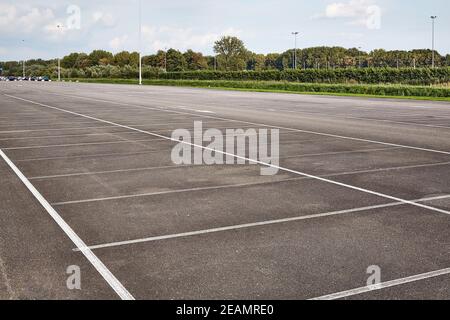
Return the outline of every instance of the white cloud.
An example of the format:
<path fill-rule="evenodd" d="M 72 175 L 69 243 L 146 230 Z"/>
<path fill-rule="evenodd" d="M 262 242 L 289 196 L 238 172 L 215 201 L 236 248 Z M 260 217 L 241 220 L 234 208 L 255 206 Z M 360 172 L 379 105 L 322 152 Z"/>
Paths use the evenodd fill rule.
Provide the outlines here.
<path fill-rule="evenodd" d="M 109 13 L 99 12 L 94 12 L 92 18 L 93 16 L 93 21 L 94 23 L 99 24 L 105 27 L 113 27 L 117 24 L 116 20 L 113 15 Z"/>
<path fill-rule="evenodd" d="M 112 39 L 109 43 L 109 45 L 112 49 L 116 50 L 123 49 L 124 47 L 124 45 L 127 41 L 129 37 L 127 36 L 129 35 L 124 35 L 120 37 L 116 37 Z"/>
<path fill-rule="evenodd" d="M 377 5 L 376 5 L 374 0 L 350 0 L 346 2 L 337 2 L 327 5 L 325 9 L 325 13 L 314 16 L 314 18 L 330 18 L 328 19 L 344 18 L 349 20 L 349 24 L 354 25 L 367 27 L 369 29 L 379 29 L 381 26 L 381 8 Z"/>
<path fill-rule="evenodd" d="M 214 42 L 224 35 L 235 36 L 240 36 L 242 32 L 233 28 L 229 28 L 219 33 L 215 32 L 199 33 L 195 33 L 193 29 L 189 28 L 180 28 L 165 26 L 159 27 L 147 26 L 143 26 L 142 31 L 142 36 L 144 44 L 144 48 L 147 50 L 155 51 L 167 48 L 174 48 L 180 50 L 185 50 L 189 49 L 200 50 L 212 47 Z"/>
<path fill-rule="evenodd" d="M 17 22 L 21 27 L 23 32 L 27 33 L 31 32 L 37 28 L 41 27 L 43 22 L 51 21 L 54 17 L 53 11 L 50 9 L 46 9 L 32 8 L 29 12 L 18 18 Z"/>
<path fill-rule="evenodd" d="M 44 26 L 54 19 L 54 14 L 52 10 L 47 8 L 42 9 L 34 7 L 20 7 L 8 4 L 0 4 L 0 33 L 20 33 L 24 34 L 31 33 L 37 30 L 41 30 Z"/>
<path fill-rule="evenodd" d="M 10 5 L 6 4 L 1 4 L 0 2 L 0 27 L 3 28 L 10 25 L 10 24 L 14 22 L 15 19 L 17 14 L 17 10 L 15 6 Z"/>

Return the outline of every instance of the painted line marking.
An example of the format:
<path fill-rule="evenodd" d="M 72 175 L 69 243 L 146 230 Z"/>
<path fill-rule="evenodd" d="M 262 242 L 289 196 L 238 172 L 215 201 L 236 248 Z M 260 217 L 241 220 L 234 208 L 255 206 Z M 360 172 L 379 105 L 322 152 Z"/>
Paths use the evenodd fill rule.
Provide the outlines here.
<path fill-rule="evenodd" d="M 97 175 L 115 173 L 122 173 L 138 171 L 156 170 L 160 169 L 183 168 L 189 168 L 197 166 L 195 165 L 184 165 L 182 166 L 171 166 L 149 167 L 138 168 L 128 169 L 122 169 L 106 171 L 82 172 L 77 173 L 65 174 L 42 176 L 29 177 L 28 180 L 39 180 L 59 178 L 71 177 L 93 175 Z M 366 173 L 371 173 L 389 171 L 407 169 L 422 168 L 438 166 L 450 165 L 450 162 L 438 162 L 440 163 L 435 163 L 415 165 L 383 168 L 364 170 L 352 171 L 323 175 L 319 175 L 322 177 L 333 177 L 347 175 Z M 292 179 L 297 180 L 304 179 L 304 177 Z"/>
<path fill-rule="evenodd" d="M 106 197 L 76 200 L 64 201 L 52 203 L 53 206 L 60 206 L 77 204 L 98 202 L 107 201 L 121 200 L 134 198 L 149 197 L 161 195 L 175 194 L 188 193 L 202 191 L 225 189 L 229 189 L 276 184 L 306 180 L 312 178 L 306 177 L 301 177 L 297 178 L 288 178 L 279 180 L 259 182 L 233 184 L 204 187 L 199 187 L 153 192 L 139 194 L 123 195 Z M 325 178 L 336 177 L 359 174 L 366 173 L 370 173 L 402 169 L 425 167 L 423 166 L 411 166 L 409 167 L 399 167 L 390 169 L 377 169 L 361 171 L 345 172 L 325 175 L 321 175 L 318 177 Z M 162 169 L 179 168 L 177 167 L 163 167 Z M 195 167 L 195 165 L 191 166 L 184 166 L 185 167 Z M 121 171 L 115 171 L 114 174 Z M 142 171 L 140 170 L 132 170 L 135 171 Z"/>
<path fill-rule="evenodd" d="M 267 111 L 274 112 L 284 113 L 299 114 L 305 114 L 319 116 L 327 116 L 330 118 L 336 118 L 354 120 L 359 120 L 376 122 L 387 123 L 391 123 L 410 126 L 421 126 L 426 127 L 446 129 L 450 129 L 449 126 L 440 125 L 436 125 L 417 123 L 401 121 L 390 120 L 386 119 L 377 119 L 371 118 L 359 117 L 340 115 L 330 114 L 315 112 L 301 111 L 297 111 L 281 109 L 276 110 L 274 109 L 267 109 Z M 252 109 L 255 110 L 259 110 L 264 111 L 264 109 Z"/>
<path fill-rule="evenodd" d="M 158 150 L 156 151 L 152 150 L 148 150 L 146 151 L 130 153 L 115 153 L 99 154 L 91 155 L 69 156 L 53 157 L 41 158 L 18 159 L 14 160 L 16 162 L 21 162 L 40 161 L 61 160 L 82 159 L 92 158 L 99 157 L 122 156 L 142 155 L 144 154 L 157 153 L 161 152 Z"/>
<path fill-rule="evenodd" d="M 89 127 L 77 128 L 73 128 L 53 129 L 46 129 L 26 130 L 22 130 L 4 131 L 0 131 L 0 134 L 9 133 L 23 133 L 34 132 L 53 131 L 57 131 L 76 130 L 97 129 L 109 128 L 113 128 L 116 126 L 102 126 L 100 127 Z"/>
<path fill-rule="evenodd" d="M 7 129 L 9 127 L 19 127 L 23 126 L 28 127 L 41 126 L 48 125 L 48 118 L 47 121 L 43 123 L 29 123 L 11 124 L 11 122 L 8 124 L 1 124 L 0 122 L 0 127 Z M 56 123 L 52 123 L 52 125 L 59 126 L 73 125 L 76 124 L 78 125 L 93 124 L 92 122 L 81 122 L 75 121 L 77 122 Z"/>
<path fill-rule="evenodd" d="M 283 167 L 267 163 L 257 160 L 239 156 L 235 154 L 217 150 L 213 148 L 206 147 L 192 143 L 178 140 L 158 134 L 128 126 L 123 125 L 102 119 L 93 117 L 79 113 L 74 112 L 60 108 L 13 96 L 5 94 L 6 96 L 29 103 L 64 112 L 108 124 L 132 130 L 153 136 L 167 139 L 174 142 L 188 145 L 192 147 L 215 152 L 221 154 L 253 163 L 262 165 L 286 172 L 311 178 L 320 181 L 339 186 L 349 189 L 354 190 L 399 202 L 401 202 L 432 211 L 450 215 L 450 211 L 445 210 L 414 202 L 382 193 L 355 186 L 324 178 L 319 177 L 314 175 Z"/>
<path fill-rule="evenodd" d="M 7 156 L 0 148 L 0 155 L 7 164 L 43 207 L 75 245 L 77 247 L 111 287 L 118 295 L 122 300 L 134 300 L 134 298 L 120 282 L 103 263 L 86 245 L 81 239 L 39 192 Z"/>
<path fill-rule="evenodd" d="M 426 273 L 416 275 L 385 282 L 383 282 L 377 285 L 362 287 L 349 290 L 315 298 L 309 300 L 335 300 L 357 295 L 370 292 L 377 291 L 388 288 L 402 285 L 419 281 L 437 277 L 450 274 L 450 268 L 445 268 L 447 269 L 443 269 Z"/>
<path fill-rule="evenodd" d="M 83 176 L 92 175 L 98 175 L 116 173 L 137 172 L 142 171 L 146 171 L 166 169 L 172 169 L 190 167 L 194 167 L 195 165 L 189 166 L 191 165 L 175 165 L 173 166 L 167 166 L 151 167 L 147 167 L 130 169 L 114 170 L 108 171 L 86 172 L 67 174 L 54 175 L 42 176 L 29 177 L 28 179 L 31 180 L 38 180 L 53 179 L 71 177 Z"/>
<path fill-rule="evenodd" d="M 221 117 L 211 116 L 204 115 L 203 118 L 217 119 L 222 120 L 239 123 L 250 124 L 248 125 L 259 126 L 270 128 L 286 130 L 296 132 L 300 132 L 323 136 L 327 136 L 350 140 L 367 142 L 404 148 L 416 150 L 450 155 L 450 151 L 437 150 L 426 148 L 417 147 L 385 142 L 360 138 L 345 136 L 331 134 L 320 132 L 311 131 L 285 127 L 271 125 L 251 122 L 240 120 L 225 118 Z M 185 112 L 164 109 L 159 107 L 148 107 L 137 105 L 130 104 L 111 101 L 101 99 L 97 99 L 79 96 L 67 95 L 52 93 L 48 93 L 54 95 L 78 98 L 83 99 L 107 103 L 124 106 L 129 106 L 137 108 L 160 111 L 179 114 L 193 115 L 193 114 Z M 177 108 L 175 107 L 168 107 L 171 108 Z"/>
<path fill-rule="evenodd" d="M 201 230 L 189 232 L 144 238 L 132 240 L 121 241 L 94 245 L 88 247 L 89 249 L 94 250 L 136 244 L 152 242 L 172 239 L 189 237 L 207 234 L 250 228 L 299 221 L 339 215 L 366 211 L 399 206 L 404 206 L 406 203 L 398 202 L 391 203 L 371 206 L 370 206 L 324 213 L 301 216 L 272 220 L 222 227 Z M 419 199 L 410 201 L 415 203 L 419 202 L 437 200 L 450 198 L 450 195 L 436 197 Z M 79 251 L 79 248 L 75 248 L 74 251 Z"/>
<path fill-rule="evenodd" d="M 110 133 L 98 133 L 82 134 L 74 135 L 68 134 L 70 135 L 41 136 L 28 137 L 10 138 L 1 138 L 0 141 L 7 141 L 28 140 L 39 139 L 64 138 L 80 137 L 101 136 L 105 136 L 115 134 L 140 134 L 136 132 L 122 131 L 118 131 L 120 132 Z"/>
<path fill-rule="evenodd" d="M 15 147 L 11 147 L 1 148 L 4 150 L 16 150 L 37 149 L 52 148 L 54 147 L 59 148 L 68 147 L 89 146 L 104 145 L 117 144 L 134 143 L 145 142 L 164 141 L 164 139 L 152 139 L 134 140 L 130 140 L 128 139 L 126 140 L 117 141 L 103 142 L 82 143 L 76 144 L 54 145 L 37 146 Z"/>

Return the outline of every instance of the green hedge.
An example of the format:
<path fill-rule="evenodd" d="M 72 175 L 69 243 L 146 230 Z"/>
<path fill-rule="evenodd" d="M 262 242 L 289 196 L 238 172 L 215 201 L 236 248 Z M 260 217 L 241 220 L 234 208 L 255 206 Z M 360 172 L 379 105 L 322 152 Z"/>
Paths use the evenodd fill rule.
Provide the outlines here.
<path fill-rule="evenodd" d="M 433 97 L 446 98 L 450 97 L 450 89 L 438 87 L 395 85 L 360 85 L 338 84 L 325 84 L 303 83 L 279 82 L 245 81 L 225 81 L 221 80 L 215 81 L 185 80 L 146 80 L 144 84 L 155 85 L 188 86 L 195 87 L 226 88 L 281 91 L 311 93 L 325 93 L 348 94 L 378 95 L 383 96 L 429 97 Z"/>
<path fill-rule="evenodd" d="M 188 80 L 233 80 L 238 81 L 242 80 L 253 81 L 280 81 L 310 83 L 350 83 L 373 84 L 384 84 L 389 83 L 419 85 L 426 85 L 448 83 L 450 82 L 450 68 L 441 68 L 431 69 L 421 68 L 419 69 L 407 68 L 398 69 L 394 68 L 362 68 L 358 69 L 319 69 L 272 71 L 242 71 L 234 72 L 212 71 L 175 72 L 167 73 L 151 73 L 147 74 L 147 79 Z"/>

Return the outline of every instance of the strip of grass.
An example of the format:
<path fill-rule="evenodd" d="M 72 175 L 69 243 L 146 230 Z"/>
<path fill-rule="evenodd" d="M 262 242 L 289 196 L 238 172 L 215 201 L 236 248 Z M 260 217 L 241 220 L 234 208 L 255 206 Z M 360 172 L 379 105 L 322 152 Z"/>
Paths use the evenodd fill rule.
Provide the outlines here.
<path fill-rule="evenodd" d="M 261 92 L 291 93 L 300 94 L 330 95 L 339 96 L 345 96 L 393 98 L 441 101 L 450 101 L 450 89 L 443 87 L 419 86 L 393 85 L 372 85 L 326 84 L 304 83 L 280 82 L 250 81 L 232 81 L 220 80 L 216 81 L 196 80 L 143 80 L 144 85 L 173 86 L 220 89 L 225 90 L 231 90 Z M 125 79 L 77 79 L 81 82 L 96 83 L 138 84 L 137 80 Z"/>

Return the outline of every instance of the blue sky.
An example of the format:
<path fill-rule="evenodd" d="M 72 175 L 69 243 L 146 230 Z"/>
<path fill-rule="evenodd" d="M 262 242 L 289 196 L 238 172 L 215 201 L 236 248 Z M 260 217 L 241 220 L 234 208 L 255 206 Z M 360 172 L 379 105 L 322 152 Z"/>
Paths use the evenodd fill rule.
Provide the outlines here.
<path fill-rule="evenodd" d="M 282 52 L 294 45 L 292 31 L 299 31 L 298 47 L 337 45 L 347 47 L 362 47 L 365 51 L 377 48 L 397 49 L 429 48 L 431 44 L 431 15 L 439 15 L 436 24 L 436 49 L 445 54 L 450 53 L 450 2 L 446 0 L 314 0 L 230 0 L 226 1 L 208 0 L 143 0 L 142 25 L 143 53 L 148 54 L 167 47 L 172 47 L 182 50 L 189 48 L 211 54 L 214 41 L 222 35 L 235 35 L 243 39 L 249 49 L 259 53 Z M 138 6 L 139 0 L 68 0 L 51 1 L 45 0 L 0 0 L 0 60 L 19 60 L 25 58 L 51 58 L 71 52 L 87 52 L 99 48 L 115 52 L 123 50 L 136 50 L 138 46 Z M 64 27 L 58 29 L 57 24 Z"/>

